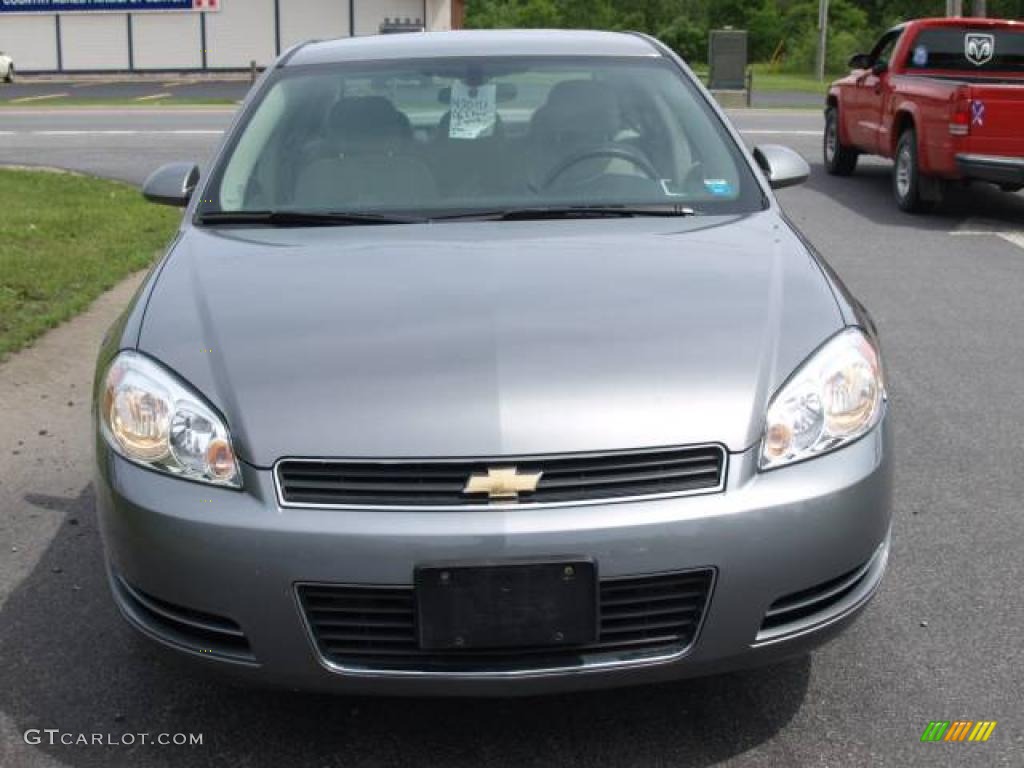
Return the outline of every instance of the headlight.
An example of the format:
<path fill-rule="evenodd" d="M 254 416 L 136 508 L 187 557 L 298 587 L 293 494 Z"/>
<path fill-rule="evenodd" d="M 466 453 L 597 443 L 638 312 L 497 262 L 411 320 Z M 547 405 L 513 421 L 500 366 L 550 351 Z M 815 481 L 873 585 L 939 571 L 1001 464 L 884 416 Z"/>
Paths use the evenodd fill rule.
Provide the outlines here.
<path fill-rule="evenodd" d="M 106 375 L 99 409 L 101 429 L 106 440 L 115 451 L 128 460 L 148 467 L 202 482 L 234 487 L 242 486 L 239 469 L 226 426 L 202 399 L 155 362 L 133 352 L 122 352 L 115 358 Z"/>
<path fill-rule="evenodd" d="M 851 329 L 836 335 L 804 363 L 772 399 L 768 408 L 760 455 L 760 469 L 771 469 L 833 450 L 860 437 L 876 425 L 881 415 L 885 392 L 879 353 L 861 330 Z"/>

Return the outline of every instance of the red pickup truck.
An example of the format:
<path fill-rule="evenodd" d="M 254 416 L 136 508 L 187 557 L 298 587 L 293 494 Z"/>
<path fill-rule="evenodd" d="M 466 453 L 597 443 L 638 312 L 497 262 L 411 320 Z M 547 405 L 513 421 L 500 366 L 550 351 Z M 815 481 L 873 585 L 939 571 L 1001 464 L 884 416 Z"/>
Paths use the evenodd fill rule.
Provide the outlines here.
<path fill-rule="evenodd" d="M 851 74 L 831 85 L 827 98 L 824 159 L 829 174 L 848 175 L 854 172 L 860 153 L 894 158 L 893 190 L 899 207 L 908 212 L 926 211 L 940 201 L 946 182 L 990 181 L 1008 192 L 1024 189 L 1024 22 L 971 18 L 911 20 L 885 33 L 870 54 L 857 54 L 850 59 Z"/>

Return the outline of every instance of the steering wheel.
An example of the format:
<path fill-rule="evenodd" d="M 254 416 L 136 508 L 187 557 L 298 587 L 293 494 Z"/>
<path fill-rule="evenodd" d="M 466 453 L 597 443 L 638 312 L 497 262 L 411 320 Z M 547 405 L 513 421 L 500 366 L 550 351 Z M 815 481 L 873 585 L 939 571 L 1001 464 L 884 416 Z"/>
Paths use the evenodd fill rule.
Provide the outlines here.
<path fill-rule="evenodd" d="M 656 181 L 661 177 L 652 164 L 640 151 L 624 145 L 593 147 L 581 150 L 568 156 L 546 175 L 540 185 L 540 189 L 547 189 L 568 170 L 581 162 L 596 158 L 603 158 L 625 160 L 643 172 L 651 180 Z"/>

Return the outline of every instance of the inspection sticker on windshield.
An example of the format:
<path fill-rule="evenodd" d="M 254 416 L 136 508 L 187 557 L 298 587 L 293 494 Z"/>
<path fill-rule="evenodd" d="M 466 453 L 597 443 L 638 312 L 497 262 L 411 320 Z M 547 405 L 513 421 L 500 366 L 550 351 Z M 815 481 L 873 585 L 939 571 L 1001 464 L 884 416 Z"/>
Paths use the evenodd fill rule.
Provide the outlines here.
<path fill-rule="evenodd" d="M 453 139 L 476 139 L 493 135 L 497 119 L 496 102 L 496 84 L 472 87 L 458 81 L 452 87 L 450 103 L 450 120 L 449 137 Z"/>
<path fill-rule="evenodd" d="M 726 179 L 705 179 L 703 183 L 705 187 L 711 195 L 720 197 L 731 196 L 733 193 L 733 187 Z"/>

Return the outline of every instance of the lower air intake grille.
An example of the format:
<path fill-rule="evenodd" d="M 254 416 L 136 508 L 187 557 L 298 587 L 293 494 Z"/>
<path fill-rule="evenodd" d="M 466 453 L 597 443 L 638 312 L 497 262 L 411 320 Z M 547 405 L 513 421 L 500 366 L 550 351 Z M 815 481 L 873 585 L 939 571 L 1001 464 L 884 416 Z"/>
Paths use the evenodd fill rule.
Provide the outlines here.
<path fill-rule="evenodd" d="M 761 633 L 784 631 L 788 625 L 795 625 L 808 619 L 812 620 L 820 614 L 828 614 L 831 608 L 856 589 L 866 577 L 873 561 L 868 561 L 860 566 L 837 577 L 807 589 L 784 596 L 772 603 L 763 620 L 761 627 Z"/>
<path fill-rule="evenodd" d="M 416 621 L 416 600 L 414 588 L 309 584 L 297 586 L 300 602 L 319 652 L 326 661 L 345 668 L 417 672 L 494 672 L 581 666 L 593 661 L 641 659 L 684 652 L 694 641 L 710 596 L 714 571 L 706 570 L 602 580 L 600 584 L 599 637 L 595 643 L 567 648 L 526 648 L 467 651 L 424 651 L 419 648 Z"/>
<path fill-rule="evenodd" d="M 237 623 L 227 618 L 172 604 L 154 597 L 128 584 L 120 575 L 113 575 L 113 586 L 121 606 L 133 621 L 150 633 L 172 644 L 201 653 L 237 661 L 256 662 L 248 641 Z"/>
<path fill-rule="evenodd" d="M 282 505 L 402 507 L 458 507 L 489 504 L 487 493 L 464 493 L 468 479 L 474 475 L 487 475 L 490 469 L 513 468 L 520 474 L 541 474 L 535 490 L 519 492 L 517 497 L 497 500 L 506 503 L 534 503 L 553 504 L 643 496 L 714 492 L 722 488 L 725 459 L 724 449 L 719 445 L 558 456 L 508 457 L 473 460 L 282 460 L 275 469 Z"/>

